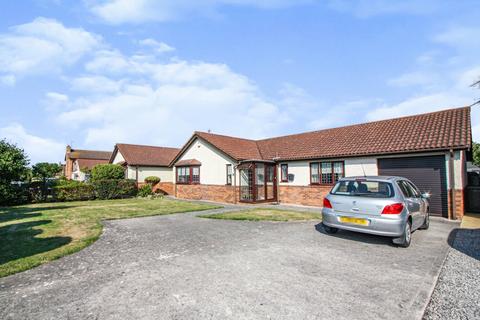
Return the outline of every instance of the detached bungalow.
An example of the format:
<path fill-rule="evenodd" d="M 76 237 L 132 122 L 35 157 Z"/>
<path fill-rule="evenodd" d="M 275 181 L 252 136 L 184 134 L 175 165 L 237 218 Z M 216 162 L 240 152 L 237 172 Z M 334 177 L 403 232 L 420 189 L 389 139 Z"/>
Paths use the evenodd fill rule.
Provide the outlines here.
<path fill-rule="evenodd" d="M 173 185 L 174 181 L 173 168 L 169 166 L 172 161 L 180 149 L 176 148 L 172 148 L 151 146 L 127 144 L 116 144 L 110 159 L 110 163 L 122 165 L 125 169 L 125 178 L 136 180 L 138 185 L 142 185 L 146 177 L 151 176 L 155 176 L 160 178 L 160 182 L 153 189 L 162 191 L 167 194 L 173 194 Z"/>
<path fill-rule="evenodd" d="M 84 150 L 77 149 L 73 149 L 67 144 L 65 158 L 66 163 L 65 164 L 64 171 L 65 177 L 69 180 L 85 181 L 89 176 L 85 173 L 86 169 L 91 170 L 96 164 L 104 164 L 108 163 L 111 156 L 112 152 L 108 151 Z"/>
<path fill-rule="evenodd" d="M 466 107 L 412 116 L 260 140 L 251 140 L 196 131 L 174 158 L 170 165 L 174 167 L 174 195 L 179 198 L 208 200 L 230 203 L 277 202 L 321 207 L 323 198 L 338 179 L 345 176 L 386 175 L 404 176 L 412 180 L 422 191 L 431 193 L 431 214 L 452 218 L 462 217 L 464 210 L 464 190 L 467 182 L 466 173 L 466 162 L 471 160 L 471 131 L 470 108 Z"/>

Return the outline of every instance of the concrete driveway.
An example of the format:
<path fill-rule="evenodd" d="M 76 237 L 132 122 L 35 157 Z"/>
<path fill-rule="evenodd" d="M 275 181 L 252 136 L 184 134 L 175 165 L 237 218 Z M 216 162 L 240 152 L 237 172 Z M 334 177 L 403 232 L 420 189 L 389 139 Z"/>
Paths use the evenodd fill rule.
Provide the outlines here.
<path fill-rule="evenodd" d="M 192 213 L 105 222 L 104 234 L 98 242 L 80 252 L 23 273 L 0 279 L 0 319 L 263 319 L 412 319 L 420 317 L 448 248 L 447 238 L 454 225 L 432 220 L 430 230 L 414 232 L 412 246 L 406 250 L 391 246 L 389 239 L 341 231 L 335 236 L 325 235 L 317 222 L 302 222 L 280 223 L 214 220 L 197 218 Z"/>

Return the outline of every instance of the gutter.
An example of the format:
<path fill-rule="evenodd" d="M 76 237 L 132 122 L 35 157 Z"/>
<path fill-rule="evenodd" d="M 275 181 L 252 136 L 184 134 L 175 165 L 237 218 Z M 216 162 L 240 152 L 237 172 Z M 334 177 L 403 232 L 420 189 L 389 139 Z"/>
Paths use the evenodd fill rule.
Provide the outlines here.
<path fill-rule="evenodd" d="M 450 202 L 449 219 L 454 220 L 456 220 L 456 216 L 455 197 L 455 193 L 454 186 L 455 188 L 454 173 L 454 153 L 453 149 L 450 149 L 449 154 L 449 162 L 448 160 L 449 168 L 449 189 L 450 197 L 451 201 Z"/>

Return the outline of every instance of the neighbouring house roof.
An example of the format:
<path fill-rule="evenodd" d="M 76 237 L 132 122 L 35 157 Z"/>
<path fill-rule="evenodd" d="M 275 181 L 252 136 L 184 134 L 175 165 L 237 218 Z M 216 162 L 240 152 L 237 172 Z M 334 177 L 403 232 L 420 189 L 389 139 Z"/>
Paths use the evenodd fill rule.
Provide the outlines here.
<path fill-rule="evenodd" d="M 67 151 L 65 157 L 67 159 L 88 159 L 107 160 L 107 163 L 110 158 L 112 153 L 111 151 L 102 151 L 90 150 L 72 149 L 68 149 L 68 147 L 67 146 Z"/>
<path fill-rule="evenodd" d="M 110 158 L 110 162 L 112 162 L 119 151 L 123 157 L 128 165 L 151 166 L 169 166 L 170 163 L 177 154 L 180 149 L 176 148 L 163 147 L 140 145 L 128 144 L 124 144 L 120 143 L 115 145 L 114 151 Z"/>
<path fill-rule="evenodd" d="M 238 161 L 252 159 L 274 160 L 278 161 L 375 155 L 417 152 L 425 152 L 437 150 L 460 149 L 470 149 L 472 140 L 471 132 L 470 107 L 464 107 L 392 119 L 291 135 L 259 140 L 250 140 L 203 132 L 196 132 L 178 154 L 177 159 L 196 138 L 201 138 L 232 158 Z"/>
<path fill-rule="evenodd" d="M 100 164 L 104 164 L 108 163 L 108 160 L 96 159 L 77 159 L 79 169 L 81 170 L 85 168 L 90 169 L 91 169 L 96 165 Z"/>
<path fill-rule="evenodd" d="M 179 161 L 174 165 L 179 166 L 194 166 L 201 165 L 201 162 L 199 160 L 195 159 L 186 159 L 184 160 Z"/>

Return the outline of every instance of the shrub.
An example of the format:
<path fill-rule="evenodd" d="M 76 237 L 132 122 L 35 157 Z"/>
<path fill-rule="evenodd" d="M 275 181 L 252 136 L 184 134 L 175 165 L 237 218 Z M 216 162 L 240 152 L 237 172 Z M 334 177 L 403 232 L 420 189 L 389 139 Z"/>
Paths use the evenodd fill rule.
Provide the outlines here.
<path fill-rule="evenodd" d="M 154 185 L 155 185 L 160 182 L 160 178 L 156 176 L 150 176 L 146 177 L 144 181 L 149 184 L 153 186 Z"/>
<path fill-rule="evenodd" d="M 28 203 L 29 199 L 29 193 L 28 184 L 0 184 L 0 206 L 5 205 L 18 205 Z"/>
<path fill-rule="evenodd" d="M 92 200 L 95 198 L 95 194 L 93 185 L 79 182 L 75 181 L 77 183 L 63 183 L 54 187 L 54 199 L 57 201 L 75 201 Z"/>
<path fill-rule="evenodd" d="M 146 184 L 142 186 L 138 189 L 138 191 L 137 195 L 140 197 L 147 197 L 153 195 L 153 193 L 152 186 L 150 184 Z"/>
<path fill-rule="evenodd" d="M 93 183 L 93 181 L 106 180 L 115 180 L 124 179 L 125 175 L 124 168 L 121 166 L 117 164 L 101 164 L 94 166 L 91 171 L 91 175 L 90 178 Z"/>
<path fill-rule="evenodd" d="M 102 180 L 95 180 L 91 182 L 95 191 L 95 196 L 99 199 L 105 200 L 106 199 L 114 199 L 132 197 L 137 194 L 137 188 L 135 180 L 129 180 L 106 179 Z"/>
<path fill-rule="evenodd" d="M 0 204 L 5 205 L 18 204 L 19 191 L 21 193 L 24 191 L 16 185 L 11 183 L 14 182 L 22 181 L 25 177 L 28 170 L 27 166 L 29 162 L 28 158 L 24 151 L 13 144 L 8 143 L 6 140 L 2 139 L 0 141 Z"/>

